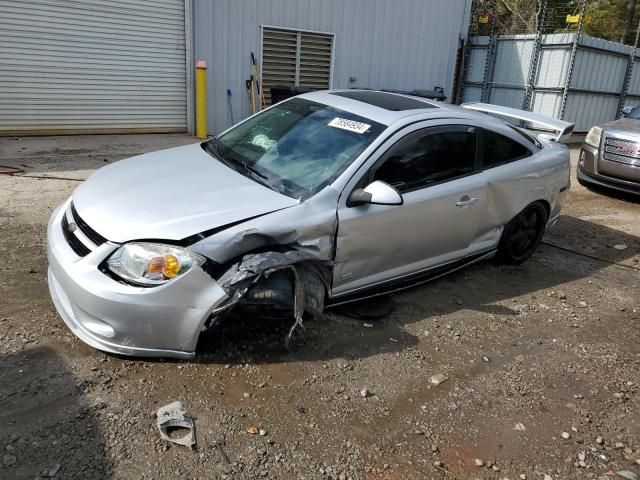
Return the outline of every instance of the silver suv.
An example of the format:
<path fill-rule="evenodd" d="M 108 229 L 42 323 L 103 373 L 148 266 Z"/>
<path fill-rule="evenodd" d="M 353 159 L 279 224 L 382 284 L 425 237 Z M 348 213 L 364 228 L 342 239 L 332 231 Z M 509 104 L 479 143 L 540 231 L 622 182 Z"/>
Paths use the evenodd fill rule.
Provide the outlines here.
<path fill-rule="evenodd" d="M 578 162 L 577 177 L 580 184 L 589 187 L 603 187 L 635 195 L 640 195 L 640 105 L 630 110 L 623 118 L 592 127 L 588 133 L 583 144 Z"/>

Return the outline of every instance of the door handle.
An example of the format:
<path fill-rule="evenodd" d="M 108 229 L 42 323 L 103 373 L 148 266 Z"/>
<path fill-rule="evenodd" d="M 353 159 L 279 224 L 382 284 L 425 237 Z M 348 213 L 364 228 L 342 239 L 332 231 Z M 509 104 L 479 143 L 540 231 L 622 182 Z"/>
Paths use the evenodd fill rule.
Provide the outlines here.
<path fill-rule="evenodd" d="M 456 204 L 456 206 L 461 207 L 463 207 L 475 204 L 478 200 L 478 198 L 474 197 L 470 197 L 466 195 L 465 194 Z"/>

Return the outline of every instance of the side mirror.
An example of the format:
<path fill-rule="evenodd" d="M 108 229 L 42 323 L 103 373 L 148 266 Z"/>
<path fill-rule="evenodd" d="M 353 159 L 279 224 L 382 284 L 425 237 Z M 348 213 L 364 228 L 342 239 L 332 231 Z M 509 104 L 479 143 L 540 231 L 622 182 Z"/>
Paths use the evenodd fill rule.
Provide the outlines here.
<path fill-rule="evenodd" d="M 625 117 L 630 113 L 633 108 L 634 107 L 626 106 L 625 108 L 624 106 L 621 112 L 623 117 Z"/>
<path fill-rule="evenodd" d="M 367 204 L 388 205 L 402 205 L 403 201 L 401 194 L 393 187 L 384 182 L 378 180 L 373 182 L 363 189 L 360 188 L 353 191 L 348 200 L 348 206 L 355 206 Z"/>

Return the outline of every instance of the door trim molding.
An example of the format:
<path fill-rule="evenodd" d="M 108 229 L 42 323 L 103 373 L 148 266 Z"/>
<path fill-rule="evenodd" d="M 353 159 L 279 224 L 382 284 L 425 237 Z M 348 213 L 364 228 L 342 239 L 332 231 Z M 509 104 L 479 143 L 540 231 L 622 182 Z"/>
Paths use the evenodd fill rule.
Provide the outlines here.
<path fill-rule="evenodd" d="M 366 299 L 402 290 L 426 283 L 473 264 L 494 257 L 497 251 L 495 248 L 490 250 L 481 252 L 467 256 L 419 271 L 401 275 L 400 276 L 349 290 L 336 295 L 329 295 L 327 307 L 331 307 Z"/>

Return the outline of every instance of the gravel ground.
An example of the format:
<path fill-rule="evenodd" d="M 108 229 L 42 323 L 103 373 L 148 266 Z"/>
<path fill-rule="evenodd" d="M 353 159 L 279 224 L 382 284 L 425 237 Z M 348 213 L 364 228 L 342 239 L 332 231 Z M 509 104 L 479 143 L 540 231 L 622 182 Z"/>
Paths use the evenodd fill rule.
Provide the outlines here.
<path fill-rule="evenodd" d="M 0 164 L 22 166 L 26 172 L 18 177 L 0 175 L 0 264 L 5 272 L 0 291 L 0 479 L 45 477 L 91 479 L 255 478 L 364 479 L 585 479 L 625 469 L 640 475 L 640 203 L 589 191 L 574 183 L 563 215 L 532 259 L 517 268 L 484 263 L 394 296 L 395 308 L 389 317 L 369 323 L 328 312 L 319 320 L 308 323 L 290 352 L 282 345 L 289 324 L 250 318 L 231 319 L 202 337 L 199 356 L 192 362 L 133 360 L 100 353 L 77 340 L 58 317 L 50 301 L 46 282 L 45 225 L 51 210 L 97 167 L 138 153 L 194 142 L 186 135 L 109 135 L 93 137 L 0 138 Z M 161 441 L 154 422 L 157 408 L 179 399 L 196 421 L 197 448 L 192 450 Z"/>

